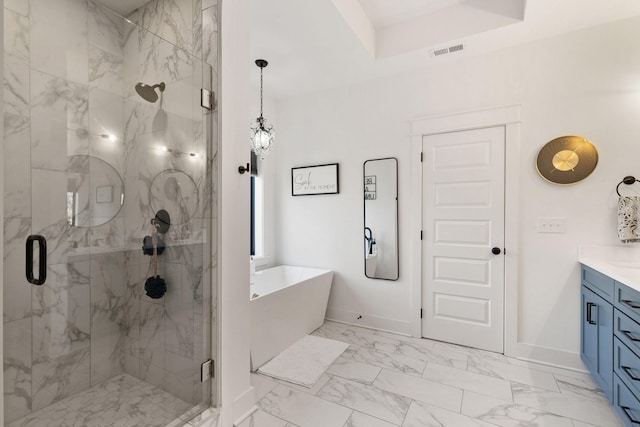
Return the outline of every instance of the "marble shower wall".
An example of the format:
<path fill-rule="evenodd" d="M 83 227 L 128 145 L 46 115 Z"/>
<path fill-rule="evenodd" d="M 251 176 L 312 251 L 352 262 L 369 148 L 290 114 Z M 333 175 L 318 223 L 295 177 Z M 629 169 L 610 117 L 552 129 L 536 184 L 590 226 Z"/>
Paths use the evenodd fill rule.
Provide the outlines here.
<path fill-rule="evenodd" d="M 5 3 L 4 19 L 5 47 L 5 102 L 4 341 L 5 423 L 14 420 L 125 371 L 157 385 L 185 400 L 197 402 L 209 392 L 194 378 L 211 345 L 207 326 L 216 310 L 216 237 L 217 188 L 212 178 L 217 176 L 217 116 L 189 103 L 198 98 L 200 86 L 215 88 L 217 73 L 204 71 L 197 57 L 217 68 L 217 0 L 152 1 L 130 17 L 166 40 L 155 37 L 88 0 L 28 0 Z M 125 181 L 125 205 L 114 219 L 103 225 L 85 228 L 67 226 L 67 155 L 89 155 L 107 161 Z M 161 259 L 159 274 L 167 280 L 169 291 L 162 300 L 151 300 L 144 295 L 144 280 L 151 275 L 150 260 L 139 251 L 143 235 L 150 234 L 149 221 L 160 207 L 175 212 L 180 221 L 165 238 L 169 247 Z M 24 279 L 24 241 L 29 234 L 43 234 L 48 240 L 48 278 L 45 286 L 35 287 Z M 161 102 L 150 104 L 136 96 L 133 87 L 138 80 L 152 84 L 162 80 L 168 85 Z M 172 153 L 159 151 L 158 146 L 167 144 Z M 194 191 L 179 194 L 193 182 Z M 180 154 L 195 152 L 197 157 Z"/>
<path fill-rule="evenodd" d="M 217 62 L 206 58 L 203 53 L 217 57 L 218 36 L 217 32 L 218 2 L 207 2 L 205 11 L 200 0 L 153 0 L 127 17 L 141 27 L 128 34 L 125 44 L 125 180 L 131 196 L 124 202 L 126 235 L 137 241 L 151 232 L 149 222 L 160 208 L 167 210 L 171 217 L 171 228 L 163 237 L 168 249 L 159 258 L 159 273 L 167 282 L 167 294 L 160 300 L 149 299 L 144 293 L 144 281 L 153 274 L 151 258 L 138 251 L 128 253 L 126 258 L 125 317 L 125 372 L 158 386 L 186 401 L 196 403 L 209 398 L 210 383 L 199 383 L 200 364 L 210 356 L 211 336 L 209 326 L 215 309 L 217 280 L 215 249 L 217 244 L 215 219 L 217 192 L 213 177 L 217 177 L 217 115 L 199 106 L 200 88 L 217 89 Z M 151 86 L 163 82 L 166 87 L 157 103 L 149 103 L 141 99 L 133 89 L 139 81 Z M 161 38 L 153 36 L 145 30 L 158 34 Z"/>

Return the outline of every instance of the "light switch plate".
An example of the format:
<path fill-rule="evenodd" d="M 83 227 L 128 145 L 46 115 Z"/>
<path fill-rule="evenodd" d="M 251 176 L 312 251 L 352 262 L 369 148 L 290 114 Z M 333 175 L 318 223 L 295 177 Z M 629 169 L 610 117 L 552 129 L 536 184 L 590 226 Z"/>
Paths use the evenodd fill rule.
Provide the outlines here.
<path fill-rule="evenodd" d="M 537 217 L 537 233 L 554 233 L 559 234 L 566 233 L 566 218 L 562 217 Z"/>

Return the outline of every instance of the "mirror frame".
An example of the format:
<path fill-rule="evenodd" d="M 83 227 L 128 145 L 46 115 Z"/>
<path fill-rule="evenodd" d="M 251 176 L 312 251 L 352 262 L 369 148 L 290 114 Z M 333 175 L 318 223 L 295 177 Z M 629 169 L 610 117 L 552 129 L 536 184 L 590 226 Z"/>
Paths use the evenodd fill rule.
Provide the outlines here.
<path fill-rule="evenodd" d="M 395 164 L 395 222 L 394 226 L 395 230 L 396 265 L 396 276 L 391 278 L 375 277 L 367 276 L 366 265 L 366 247 L 363 254 L 364 268 L 363 268 L 365 277 L 372 279 L 382 280 L 397 281 L 399 278 L 400 273 L 399 252 L 399 231 L 398 218 L 399 210 L 398 191 L 399 187 L 398 182 L 398 159 L 395 157 L 386 157 L 384 158 L 370 159 L 365 161 L 363 164 L 363 173 L 362 177 L 363 193 L 363 234 L 365 233 L 367 226 L 367 219 L 365 191 L 365 184 L 364 180 L 366 176 L 366 167 L 368 162 L 371 162 L 385 160 L 393 160 Z"/>

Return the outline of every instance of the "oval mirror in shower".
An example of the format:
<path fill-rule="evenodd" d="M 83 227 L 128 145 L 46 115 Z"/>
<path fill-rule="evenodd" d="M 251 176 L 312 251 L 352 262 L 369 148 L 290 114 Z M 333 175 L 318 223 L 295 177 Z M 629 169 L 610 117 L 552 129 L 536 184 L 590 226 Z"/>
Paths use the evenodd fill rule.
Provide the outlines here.
<path fill-rule="evenodd" d="M 384 158 L 365 161 L 363 169 L 364 189 L 364 254 L 365 276 L 374 279 L 395 280 L 399 279 L 398 226 L 398 191 L 397 158 Z"/>
<path fill-rule="evenodd" d="M 68 157 L 67 180 L 67 220 L 70 225 L 78 227 L 90 227 L 105 224 L 117 216 L 121 209 L 124 202 L 124 182 L 119 173 L 107 162 L 99 158 L 86 155 L 74 155 Z"/>
<path fill-rule="evenodd" d="M 157 174 L 152 180 L 149 191 L 149 199 L 153 210 L 157 211 L 161 209 L 165 210 L 170 214 L 171 220 L 171 225 L 183 225 L 189 223 L 191 219 L 195 217 L 199 204 L 199 193 L 198 188 L 193 178 L 182 170 L 174 169 L 166 169 Z"/>

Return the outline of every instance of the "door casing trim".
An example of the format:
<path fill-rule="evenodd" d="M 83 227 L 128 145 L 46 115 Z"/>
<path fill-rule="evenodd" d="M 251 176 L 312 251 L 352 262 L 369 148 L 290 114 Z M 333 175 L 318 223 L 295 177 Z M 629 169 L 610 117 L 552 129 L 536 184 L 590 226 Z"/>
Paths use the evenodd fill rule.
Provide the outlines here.
<path fill-rule="evenodd" d="M 518 323 L 518 235 L 519 201 L 519 138 L 521 119 L 521 105 L 508 105 L 468 111 L 423 117 L 410 121 L 411 133 L 411 226 L 412 233 L 411 250 L 411 281 L 412 295 L 410 323 L 412 337 L 422 337 L 422 324 L 420 314 L 422 302 L 422 242 L 420 237 L 422 228 L 422 166 L 421 157 L 423 136 L 452 132 L 500 126 L 505 127 L 505 243 L 504 336 L 504 355 L 517 357 Z"/>

